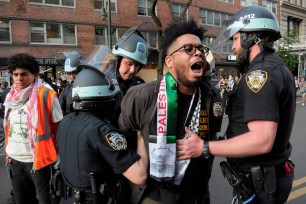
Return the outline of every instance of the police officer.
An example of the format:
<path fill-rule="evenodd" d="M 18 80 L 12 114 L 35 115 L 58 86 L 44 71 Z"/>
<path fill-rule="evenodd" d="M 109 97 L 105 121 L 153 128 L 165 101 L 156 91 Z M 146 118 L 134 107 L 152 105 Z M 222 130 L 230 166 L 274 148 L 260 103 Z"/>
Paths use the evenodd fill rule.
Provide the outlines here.
<path fill-rule="evenodd" d="M 118 120 L 120 113 L 121 102 L 123 97 L 126 93 L 129 88 L 146 82 L 143 79 L 136 75 L 142 68 L 142 67 L 146 65 L 148 56 L 148 47 L 146 42 L 144 38 L 140 32 L 133 28 L 131 28 L 126 31 L 122 35 L 112 50 L 112 54 L 115 55 L 115 59 L 109 63 L 116 67 L 119 85 L 121 90 L 121 94 L 117 96 L 116 101 L 117 99 L 116 113 L 111 121 L 117 128 L 118 126 Z M 135 140 L 132 145 L 135 146 Z"/>
<path fill-rule="evenodd" d="M 269 204 L 281 204 L 286 202 L 291 189 L 294 175 L 293 170 L 293 164 L 289 159 L 292 149 L 292 147 L 289 141 L 292 129 L 296 109 L 294 78 L 285 65 L 281 58 L 274 54 L 273 43 L 281 37 L 278 23 L 274 14 L 269 10 L 260 6 L 251 6 L 243 9 L 234 16 L 232 21 L 220 35 L 217 39 L 218 46 L 230 38 L 234 40 L 233 41 L 232 51 L 237 55 L 237 62 L 243 75 L 237 87 L 234 92 L 229 98 L 227 108 L 227 112 L 229 119 L 229 124 L 226 132 L 227 140 L 208 142 L 205 152 L 216 156 L 222 156 L 227 157 L 228 163 L 243 176 L 244 181 L 255 196 L 249 198 L 250 203 Z M 193 132 L 189 131 L 190 138 L 194 136 Z M 241 197 L 238 196 L 239 203 L 242 203 Z M 241 192 L 236 191 L 240 196 Z"/>
<path fill-rule="evenodd" d="M 148 160 L 145 151 L 142 151 L 144 144 L 142 137 L 138 137 L 138 143 L 137 152 L 133 150 L 127 149 L 128 144 L 124 135 L 106 120 L 112 115 L 115 102 L 115 97 L 119 92 L 119 88 L 115 78 L 111 77 L 88 65 L 80 65 L 77 69 L 81 69 L 76 78 L 73 87 L 74 112 L 66 115 L 59 126 L 58 135 L 58 143 L 60 159 L 60 169 L 65 182 L 68 188 L 65 188 L 61 203 L 121 203 L 127 203 L 118 194 L 121 189 L 121 183 L 116 180 L 119 177 L 115 174 L 122 174 L 131 181 L 137 184 L 141 184 L 145 183 L 146 179 Z"/>
<path fill-rule="evenodd" d="M 83 56 L 79 53 L 75 51 L 73 52 L 66 52 L 65 55 L 67 55 L 67 59 L 65 61 L 65 66 L 64 68 L 66 73 L 68 73 L 72 80 L 71 83 L 67 84 L 63 91 L 61 93 L 59 97 L 60 104 L 64 115 L 68 114 L 68 113 L 72 112 L 73 109 L 72 104 L 73 103 L 72 98 L 72 89 L 73 83 L 76 77 L 76 69 L 78 65 L 82 62 L 83 58 Z"/>

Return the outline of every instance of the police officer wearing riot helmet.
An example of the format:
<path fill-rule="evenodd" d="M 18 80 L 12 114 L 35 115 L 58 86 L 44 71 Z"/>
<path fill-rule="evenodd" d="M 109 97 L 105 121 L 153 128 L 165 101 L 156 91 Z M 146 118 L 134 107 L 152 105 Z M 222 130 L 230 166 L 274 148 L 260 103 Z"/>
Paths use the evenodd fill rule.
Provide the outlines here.
<path fill-rule="evenodd" d="M 131 28 L 124 33 L 113 48 L 112 53 L 116 56 L 117 66 L 118 79 L 119 85 L 122 91 L 124 96 L 128 89 L 132 86 L 144 83 L 144 80 L 137 76 L 135 76 L 141 69 L 141 68 L 147 64 L 148 52 L 148 47 L 146 42 L 144 38 L 140 32 Z"/>
<path fill-rule="evenodd" d="M 123 97 L 126 93 L 130 87 L 144 83 L 145 81 L 138 76 L 135 76 L 147 62 L 148 54 L 148 48 L 147 44 L 142 35 L 139 31 L 131 28 L 125 31 L 116 44 L 113 48 L 112 51 L 116 58 L 109 63 L 116 67 L 119 85 L 121 90 L 121 94 L 117 96 L 116 101 L 117 99 L 117 104 L 115 110 L 116 111 L 114 116 L 111 120 L 112 124 L 118 127 L 118 120 L 120 113 L 121 102 Z"/>
<path fill-rule="evenodd" d="M 70 189 L 66 197 L 62 197 L 61 203 L 72 203 L 76 202 L 85 203 L 112 203 L 111 200 L 118 202 L 118 194 L 120 187 L 116 181 L 116 174 L 122 174 L 131 181 L 137 184 L 141 184 L 145 183 L 148 162 L 146 152 L 142 151 L 144 144 L 142 137 L 138 137 L 138 143 L 137 152 L 133 150 L 127 149 L 128 145 L 124 135 L 107 121 L 112 113 L 115 103 L 115 97 L 119 92 L 119 87 L 116 83 L 109 84 L 110 79 L 106 77 L 103 73 L 94 68 L 84 65 L 80 65 L 81 70 L 78 74 L 73 85 L 74 112 L 66 115 L 60 124 L 58 131 L 58 144 L 60 159 L 60 169 L 66 184 Z M 102 193 L 101 183 L 104 188 Z M 93 193 L 95 189 L 99 193 Z M 121 204 L 126 202 L 121 200 Z"/>
<path fill-rule="evenodd" d="M 61 93 L 59 97 L 60 104 L 64 115 L 65 115 L 73 111 L 72 102 L 73 104 L 72 95 L 72 89 L 73 83 L 75 79 L 77 74 L 76 71 L 77 66 L 82 62 L 83 58 L 84 57 L 80 54 L 76 54 L 78 55 L 73 55 L 69 57 L 65 60 L 65 68 L 64 66 L 65 72 L 67 72 L 68 73 L 72 80 L 70 84 L 67 84 L 63 91 Z"/>
<path fill-rule="evenodd" d="M 229 124 L 226 132 L 227 140 L 217 141 L 211 141 L 207 143 L 205 152 L 212 155 L 226 157 L 230 166 L 244 176 L 244 182 L 248 184 L 253 194 L 250 198 L 250 203 L 271 204 L 278 204 L 285 203 L 291 190 L 294 175 L 293 168 L 293 164 L 289 159 L 292 149 L 292 147 L 289 141 L 292 129 L 296 109 L 294 80 L 292 75 L 287 68 L 281 58 L 274 54 L 273 43 L 281 37 L 277 20 L 274 14 L 266 8 L 258 6 L 251 6 L 243 9 L 234 16 L 232 23 L 228 25 L 224 33 L 220 34 L 226 39 L 216 38 L 219 45 L 227 39 L 232 38 L 233 42 L 232 50 L 236 54 L 240 69 L 243 74 L 241 79 L 233 94 L 229 98 L 227 108 L 227 112 L 229 119 Z M 190 138 L 195 135 L 189 131 Z"/>
<path fill-rule="evenodd" d="M 118 123 L 118 119 L 120 114 L 121 104 L 122 99 L 130 87 L 141 84 L 146 82 L 143 79 L 135 75 L 140 71 L 142 67 L 146 65 L 148 56 L 148 46 L 141 33 L 133 28 L 126 30 L 112 49 L 112 53 L 115 55 L 115 59 L 110 62 L 116 67 L 119 85 L 121 90 L 121 94 L 116 97 L 117 105 L 116 105 L 114 117 L 111 118 L 111 123 L 117 127 L 119 127 Z M 129 141 L 131 148 L 136 148 L 136 132 L 124 132 Z"/>

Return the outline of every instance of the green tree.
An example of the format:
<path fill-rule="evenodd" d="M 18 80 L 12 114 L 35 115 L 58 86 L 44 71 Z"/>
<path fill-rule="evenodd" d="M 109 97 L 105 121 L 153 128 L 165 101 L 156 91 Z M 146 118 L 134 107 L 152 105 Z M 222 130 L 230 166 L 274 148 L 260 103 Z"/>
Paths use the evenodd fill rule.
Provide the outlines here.
<path fill-rule="evenodd" d="M 283 36 L 280 40 L 280 45 L 277 49 L 276 54 L 280 56 L 283 59 L 287 66 L 290 71 L 292 72 L 298 64 L 298 55 L 293 53 L 293 45 L 299 43 L 298 33 L 294 31 L 293 32 L 289 32 L 286 36 Z"/>

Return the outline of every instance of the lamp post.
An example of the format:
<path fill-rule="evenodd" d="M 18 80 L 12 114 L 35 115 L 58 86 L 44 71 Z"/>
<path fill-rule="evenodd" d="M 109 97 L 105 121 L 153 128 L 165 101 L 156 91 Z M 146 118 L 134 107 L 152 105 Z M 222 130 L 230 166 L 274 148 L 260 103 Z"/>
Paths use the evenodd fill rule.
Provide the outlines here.
<path fill-rule="evenodd" d="M 107 4 L 108 13 L 106 13 L 106 6 L 104 5 L 105 1 L 104 3 L 105 0 L 102 0 L 101 11 L 100 18 L 101 16 L 102 20 L 105 20 L 107 17 L 108 19 L 108 29 L 107 27 L 108 35 L 108 42 L 110 49 L 112 49 L 112 45 L 111 32 L 111 13 L 110 0 L 108 0 L 108 6 Z"/>
<path fill-rule="evenodd" d="M 299 54 L 299 58 L 298 71 L 298 77 L 297 75 L 298 79 L 297 78 L 298 81 L 298 85 L 300 81 L 299 80 L 300 75 L 301 63 L 301 54 Z"/>

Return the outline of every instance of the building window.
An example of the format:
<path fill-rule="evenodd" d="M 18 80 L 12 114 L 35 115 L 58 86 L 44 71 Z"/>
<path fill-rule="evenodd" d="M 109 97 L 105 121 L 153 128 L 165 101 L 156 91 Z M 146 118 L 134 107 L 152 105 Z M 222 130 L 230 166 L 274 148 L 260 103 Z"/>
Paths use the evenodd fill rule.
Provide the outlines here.
<path fill-rule="evenodd" d="M 107 27 L 96 27 L 95 30 L 95 41 L 96 45 L 109 45 L 108 40 L 108 36 Z M 116 32 L 116 28 L 112 28 L 111 32 L 111 36 L 112 44 L 113 46 L 117 41 Z"/>
<path fill-rule="evenodd" d="M 273 2 L 273 0 L 263 0 L 262 3 L 262 5 L 271 11 L 276 15 L 277 15 L 277 3 Z"/>
<path fill-rule="evenodd" d="M 180 17 L 182 12 L 184 12 L 185 6 L 186 5 L 176 3 L 172 3 L 172 9 L 173 15 L 175 20 L 178 20 Z M 185 14 L 184 18 L 187 22 L 188 19 L 187 18 L 188 9 Z"/>
<path fill-rule="evenodd" d="M 61 44 L 76 44 L 76 38 L 75 33 L 76 33 L 75 29 L 75 25 L 61 24 L 46 23 L 36 22 L 31 22 L 30 24 L 31 38 L 31 43 L 40 43 Z"/>
<path fill-rule="evenodd" d="M 241 0 L 241 6 L 245 7 L 254 5 L 258 5 L 258 0 Z"/>
<path fill-rule="evenodd" d="M 6 20 L 4 20 L 0 19 L 0 43 L 3 42 L 11 42 L 10 33 L 10 21 Z"/>
<path fill-rule="evenodd" d="M 212 25 L 221 27 L 223 22 L 226 20 L 230 19 L 232 15 L 231 14 L 223 13 L 216 11 L 214 11 L 206 9 L 200 9 L 200 17 L 202 24 Z"/>
<path fill-rule="evenodd" d="M 29 3 L 46 4 L 44 5 L 54 5 L 65 6 L 74 7 L 75 5 L 75 1 L 73 0 L 29 0 Z"/>
<path fill-rule="evenodd" d="M 147 43 L 149 48 L 157 48 L 157 35 L 156 31 L 143 31 L 141 32 Z"/>
<path fill-rule="evenodd" d="M 297 32 L 298 35 L 300 35 L 299 28 L 301 20 L 296 18 L 288 17 L 287 22 L 287 33 L 293 32 Z"/>
<path fill-rule="evenodd" d="M 219 0 L 219 1 L 227 3 L 229 3 L 233 4 L 234 2 L 234 0 Z"/>
<path fill-rule="evenodd" d="M 152 1 L 150 0 L 138 0 L 138 15 L 145 16 L 151 16 L 151 11 Z"/>
<path fill-rule="evenodd" d="M 95 0 L 94 7 L 94 9 L 99 9 L 100 11 L 103 4 L 104 6 L 106 11 L 108 11 L 108 0 Z M 111 12 L 116 12 L 117 10 L 116 11 L 117 0 L 110 0 L 111 8 Z"/>

